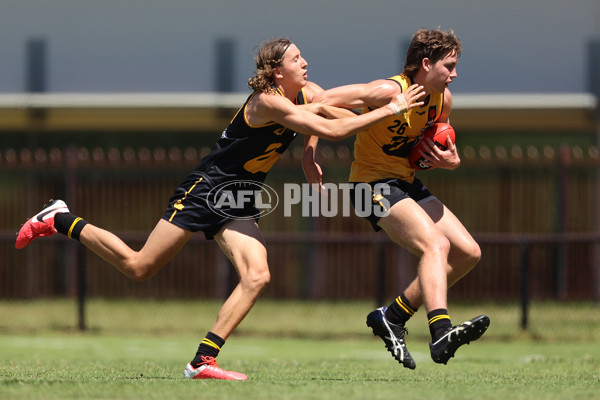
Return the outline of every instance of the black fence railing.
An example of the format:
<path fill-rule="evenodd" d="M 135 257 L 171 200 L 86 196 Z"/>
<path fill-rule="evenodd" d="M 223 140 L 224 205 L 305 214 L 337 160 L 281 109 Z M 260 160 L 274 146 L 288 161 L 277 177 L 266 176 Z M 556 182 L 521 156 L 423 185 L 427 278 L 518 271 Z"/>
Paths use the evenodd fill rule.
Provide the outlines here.
<path fill-rule="evenodd" d="M 130 282 L 107 264 L 77 244 L 57 236 L 32 243 L 26 250 L 14 250 L 14 233 L 27 216 L 39 209 L 51 197 L 65 198 L 73 212 L 102 227 L 117 233 L 133 247 L 140 247 L 162 213 L 174 187 L 198 162 L 207 148 L 136 148 L 7 149 L 0 152 L 0 247 L 3 261 L 0 267 L 0 298 L 77 297 L 155 297 L 163 298 L 225 297 L 235 282 L 235 273 L 214 242 L 206 241 L 200 233 L 155 278 L 143 283 Z M 463 166 L 455 171 L 429 171 L 421 177 L 427 185 L 464 223 L 482 246 L 483 256 L 479 265 L 450 290 L 451 298 L 459 300 L 520 300 L 525 310 L 530 299 L 600 301 L 600 236 L 598 210 L 598 172 L 600 165 L 595 148 L 515 149 L 462 149 Z M 288 218 L 279 208 L 260 220 L 267 241 L 272 281 L 263 296 L 278 299 L 373 299 L 380 303 L 397 295 L 416 274 L 416 260 L 381 233 L 375 234 L 364 220 L 356 216 L 302 217 L 296 208 Z M 341 144 L 322 146 L 320 155 L 328 182 L 345 182 L 351 156 L 350 147 Z M 302 148 L 296 147 L 287 152 L 266 181 L 280 194 L 285 183 L 304 183 L 299 163 Z M 523 324 L 527 323 L 527 313 L 523 312 Z"/>

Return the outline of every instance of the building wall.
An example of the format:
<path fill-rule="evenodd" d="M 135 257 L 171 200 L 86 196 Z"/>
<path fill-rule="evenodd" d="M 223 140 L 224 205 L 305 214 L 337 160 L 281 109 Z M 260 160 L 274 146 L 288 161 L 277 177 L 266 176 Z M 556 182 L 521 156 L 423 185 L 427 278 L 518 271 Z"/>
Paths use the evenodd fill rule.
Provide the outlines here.
<path fill-rule="evenodd" d="M 220 39 L 233 40 L 232 91 L 247 91 L 246 81 L 253 71 L 253 48 L 262 40 L 277 36 L 289 36 L 298 44 L 309 63 L 309 78 L 327 88 L 343 84 L 367 81 L 400 72 L 403 63 L 403 51 L 413 32 L 421 26 L 453 28 L 462 39 L 464 50 L 459 66 L 459 78 L 453 85 L 454 93 L 544 92 L 585 92 L 589 90 L 590 73 L 588 49 L 591 40 L 600 40 L 600 3 L 596 0 L 544 0 L 488 2 L 473 0 L 406 2 L 394 0 L 308 0 L 292 2 L 269 0 L 244 1 L 240 0 L 0 0 L 0 92 L 21 92 L 26 90 L 26 43 L 33 39 L 43 39 L 47 46 L 47 91 L 76 92 L 212 91 L 216 89 L 215 44 Z"/>

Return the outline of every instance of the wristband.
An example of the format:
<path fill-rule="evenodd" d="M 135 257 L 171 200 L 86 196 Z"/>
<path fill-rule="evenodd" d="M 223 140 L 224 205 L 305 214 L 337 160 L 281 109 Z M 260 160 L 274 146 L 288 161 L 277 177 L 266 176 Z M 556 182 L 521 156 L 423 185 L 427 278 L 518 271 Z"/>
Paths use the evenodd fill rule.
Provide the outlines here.
<path fill-rule="evenodd" d="M 401 94 L 397 96 L 397 99 L 400 104 L 394 103 L 389 103 L 395 115 L 401 114 L 402 113 L 406 113 L 408 110 L 408 105 L 406 100 L 402 94 Z"/>
<path fill-rule="evenodd" d="M 389 103 L 389 105 L 391 108 L 395 116 L 401 113 L 401 108 L 398 104 L 394 103 Z"/>
<path fill-rule="evenodd" d="M 408 110 L 408 104 L 405 98 L 402 94 L 401 94 L 396 97 L 401 105 L 401 108 L 404 110 L 401 112 L 407 112 Z"/>

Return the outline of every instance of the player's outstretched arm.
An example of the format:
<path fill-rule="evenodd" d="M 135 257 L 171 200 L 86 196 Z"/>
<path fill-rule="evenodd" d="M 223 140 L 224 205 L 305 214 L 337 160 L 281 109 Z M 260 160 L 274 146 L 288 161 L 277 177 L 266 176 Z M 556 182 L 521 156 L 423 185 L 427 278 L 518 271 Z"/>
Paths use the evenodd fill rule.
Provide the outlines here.
<path fill-rule="evenodd" d="M 419 100 L 424 97 L 424 92 L 423 87 L 416 84 L 411 86 L 403 93 L 399 85 L 389 80 L 382 79 L 365 84 L 357 84 L 341 86 L 316 94 L 313 101 L 328 104 L 348 108 L 356 108 L 369 107 L 374 108 L 381 107 L 387 104 L 395 97 L 402 95 L 409 109 L 423 105 Z"/>
<path fill-rule="evenodd" d="M 419 99 L 425 95 L 422 87 L 416 86 L 402 94 L 395 96 L 385 105 L 370 112 L 355 116 L 330 120 L 314 114 L 300 107 L 295 106 L 292 102 L 280 96 L 265 94 L 258 94 L 254 108 L 260 114 L 261 118 L 272 120 L 300 133 L 313 135 L 333 141 L 337 141 L 363 130 L 387 117 L 403 113 L 422 103 Z"/>

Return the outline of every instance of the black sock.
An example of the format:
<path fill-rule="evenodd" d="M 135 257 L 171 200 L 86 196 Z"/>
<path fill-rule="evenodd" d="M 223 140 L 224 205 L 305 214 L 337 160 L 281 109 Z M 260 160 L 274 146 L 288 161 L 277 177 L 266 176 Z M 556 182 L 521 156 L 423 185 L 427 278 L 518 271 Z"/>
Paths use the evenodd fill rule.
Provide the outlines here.
<path fill-rule="evenodd" d="M 66 235 L 70 238 L 78 240 L 82 229 L 87 223 L 85 220 L 70 213 L 57 213 L 54 218 L 54 226 L 57 231 L 62 234 Z"/>
<path fill-rule="evenodd" d="M 404 325 L 414 314 L 418 309 L 412 306 L 403 293 L 400 296 L 396 298 L 394 302 L 387 308 L 385 315 L 386 319 L 390 322 L 397 325 Z"/>
<path fill-rule="evenodd" d="M 190 364 L 195 367 L 204 362 L 201 358 L 203 356 L 213 357 L 216 358 L 225 342 L 225 340 L 220 337 L 212 332 L 208 332 L 206 336 L 203 340 L 199 346 L 195 357 Z"/>
<path fill-rule="evenodd" d="M 447 309 L 437 309 L 428 313 L 427 317 L 428 317 L 430 333 L 432 338 L 432 342 L 437 341 L 448 329 L 452 327 L 451 321 L 448 313 Z"/>

